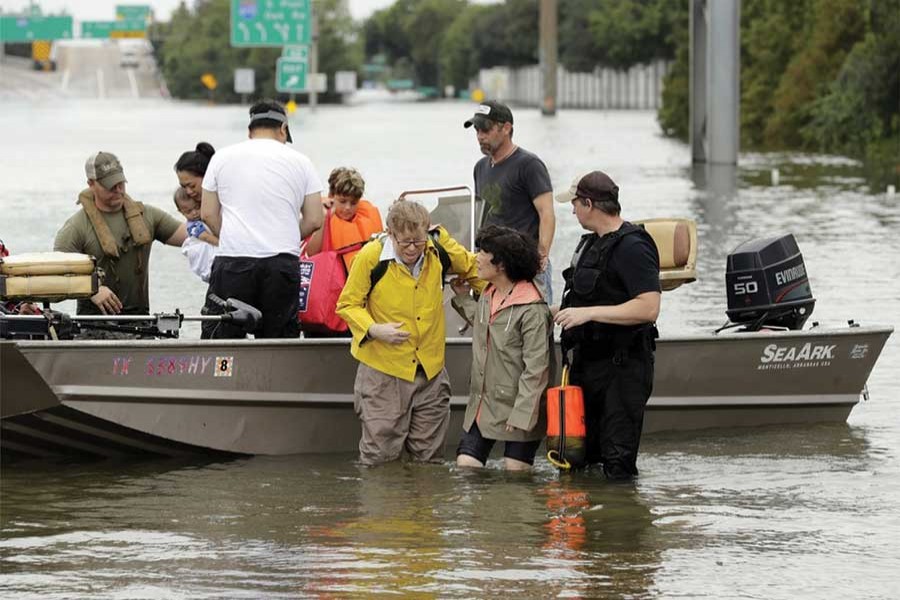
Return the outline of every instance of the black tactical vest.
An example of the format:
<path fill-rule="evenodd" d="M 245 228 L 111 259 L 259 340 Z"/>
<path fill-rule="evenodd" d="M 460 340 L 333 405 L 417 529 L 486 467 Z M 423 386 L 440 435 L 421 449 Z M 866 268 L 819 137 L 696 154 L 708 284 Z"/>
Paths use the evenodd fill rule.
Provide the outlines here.
<path fill-rule="evenodd" d="M 641 235 L 655 247 L 653 239 L 643 228 L 625 221 L 618 230 L 602 236 L 587 234 L 582 237 L 575 251 L 570 267 L 563 272 L 565 283 L 561 308 L 589 306 L 602 306 L 619 305 L 631 299 L 621 278 L 607 268 L 610 258 L 621 240 L 627 235 Z M 562 331 L 562 342 L 566 347 L 587 346 L 602 347 L 609 350 L 632 347 L 637 341 L 639 336 L 650 328 L 655 338 L 655 327 L 651 324 L 627 326 L 590 322 L 583 325 Z"/>

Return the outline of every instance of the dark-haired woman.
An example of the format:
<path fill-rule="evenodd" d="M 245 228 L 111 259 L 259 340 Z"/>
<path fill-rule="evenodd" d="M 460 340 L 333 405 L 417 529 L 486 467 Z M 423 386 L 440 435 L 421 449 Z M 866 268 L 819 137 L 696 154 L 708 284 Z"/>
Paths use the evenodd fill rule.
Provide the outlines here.
<path fill-rule="evenodd" d="M 553 344 L 553 324 L 549 307 L 532 281 L 540 269 L 541 260 L 535 240 L 513 229 L 493 225 L 482 228 L 476 239 L 478 276 L 490 283 L 476 303 L 464 285 L 454 282 L 454 306 L 473 327 L 473 362 L 471 372 L 471 392 L 463 427 L 464 431 L 457 450 L 457 465 L 467 467 L 484 467 L 495 441 L 505 441 L 504 462 L 508 470 L 529 470 L 533 464 L 536 452 L 545 434 L 546 426 L 543 403 L 550 378 Z"/>
<path fill-rule="evenodd" d="M 174 167 L 180 186 L 174 196 L 174 201 L 179 211 L 187 220 L 187 228 L 188 236 L 182 244 L 181 251 L 188 259 L 191 270 L 205 282 L 209 281 L 212 263 L 218 243 L 218 238 L 210 232 L 200 218 L 200 213 L 203 177 L 206 173 L 210 160 L 215 152 L 213 146 L 205 142 L 199 142 L 194 151 L 186 151 L 179 158 Z"/>
<path fill-rule="evenodd" d="M 210 143 L 200 142 L 193 151 L 186 151 L 180 156 L 174 167 L 180 186 L 184 188 L 189 198 L 198 202 L 201 200 L 202 190 L 202 182 L 207 170 L 210 160 L 216 151 Z"/>

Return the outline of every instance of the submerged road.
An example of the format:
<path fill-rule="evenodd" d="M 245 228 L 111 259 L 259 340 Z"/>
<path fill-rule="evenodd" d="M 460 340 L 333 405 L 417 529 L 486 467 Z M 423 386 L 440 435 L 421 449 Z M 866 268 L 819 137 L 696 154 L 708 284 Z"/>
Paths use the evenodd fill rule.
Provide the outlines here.
<path fill-rule="evenodd" d="M 158 98 L 166 95 L 153 55 L 148 51 L 135 53 L 136 66 L 123 66 L 123 47 L 114 40 L 85 42 L 81 41 L 61 43 L 56 50 L 57 71 L 34 71 L 30 59 L 4 55 L 0 61 L 0 100 L 15 99 L 39 100 L 56 98 Z"/>

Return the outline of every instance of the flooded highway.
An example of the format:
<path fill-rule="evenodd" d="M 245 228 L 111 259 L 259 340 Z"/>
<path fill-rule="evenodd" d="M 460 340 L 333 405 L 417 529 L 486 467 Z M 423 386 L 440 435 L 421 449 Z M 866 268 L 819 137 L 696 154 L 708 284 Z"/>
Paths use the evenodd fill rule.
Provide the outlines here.
<path fill-rule="evenodd" d="M 869 380 L 869 400 L 856 406 L 847 423 L 685 432 L 647 436 L 641 446 L 640 477 L 633 485 L 610 485 L 596 472 L 561 476 L 542 458 L 531 475 L 505 473 L 492 461 L 484 472 L 467 473 L 450 464 L 359 467 L 353 454 L 248 458 L 224 462 L 174 461 L 3 464 L 0 470 L 0 593 L 5 598 L 234 598 L 359 597 L 380 594 L 427 597 L 811 598 L 894 598 L 899 594 L 900 474 L 900 342 L 894 334 Z M 685 216 L 699 222 L 698 282 L 664 295 L 660 328 L 664 335 L 708 332 L 725 322 L 724 257 L 742 241 L 791 232 L 799 243 L 817 302 L 811 322 L 897 325 L 900 308 L 900 198 L 871 187 L 860 164 L 838 157 L 795 154 L 744 154 L 738 169 L 691 167 L 689 147 L 661 136 L 653 113 L 636 111 L 563 111 L 556 119 L 542 118 L 536 109 L 516 109 L 514 142 L 544 158 L 556 189 L 564 189 L 575 176 L 599 167 L 618 182 L 624 217 Z M 130 196 L 173 213 L 174 161 L 201 140 L 220 148 L 246 137 L 247 107 L 126 99 L 10 98 L 1 93 L 2 160 L 0 164 L 0 236 L 14 252 L 47 251 L 84 185 L 84 160 L 97 149 L 116 153 L 123 162 Z M 296 148 L 310 157 L 323 178 L 338 165 L 356 166 L 367 180 L 366 197 L 383 209 L 403 190 L 472 182 L 472 167 L 480 155 L 472 132 L 461 125 L 473 110 L 469 102 L 322 105 L 314 114 L 302 106 L 290 120 Z M 199 312 L 205 290 L 177 249 L 156 245 L 150 264 L 152 309 Z M 556 205 L 558 226 L 552 253 L 556 288 L 581 232 L 567 206 Z M 781 183 L 772 186 L 771 169 L 778 169 Z"/>

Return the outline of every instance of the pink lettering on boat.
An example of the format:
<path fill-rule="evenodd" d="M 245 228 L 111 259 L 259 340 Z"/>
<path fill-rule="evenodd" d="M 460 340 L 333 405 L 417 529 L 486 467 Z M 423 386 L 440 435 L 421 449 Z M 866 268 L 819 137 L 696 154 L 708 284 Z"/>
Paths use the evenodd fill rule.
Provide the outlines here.
<path fill-rule="evenodd" d="M 149 356 L 146 360 L 144 375 L 148 376 L 161 377 L 206 375 L 212 372 L 211 368 L 215 357 L 199 355 L 174 355 L 172 356 Z M 113 375 L 127 375 L 132 357 L 114 357 L 113 362 Z"/>

